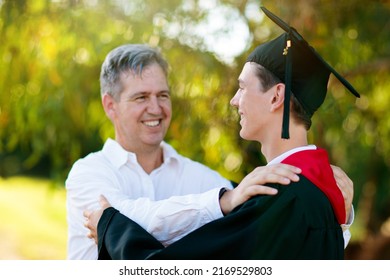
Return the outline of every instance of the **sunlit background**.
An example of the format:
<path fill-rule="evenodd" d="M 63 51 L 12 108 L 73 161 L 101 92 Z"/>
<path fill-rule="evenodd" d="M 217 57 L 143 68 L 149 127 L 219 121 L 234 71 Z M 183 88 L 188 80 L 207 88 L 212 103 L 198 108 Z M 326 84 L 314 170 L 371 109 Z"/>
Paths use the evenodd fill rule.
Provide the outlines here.
<path fill-rule="evenodd" d="M 64 181 L 74 161 L 93 151 L 99 150 L 107 137 L 113 137 L 112 125 L 106 118 L 100 104 L 99 79 L 100 66 L 106 54 L 116 46 L 126 43 L 146 43 L 159 48 L 171 64 L 170 81 L 173 94 L 173 120 L 166 140 L 181 153 L 206 164 L 220 172 L 229 179 L 238 181 L 256 166 L 264 164 L 258 144 L 244 141 L 238 137 L 237 113 L 229 107 L 229 101 L 237 89 L 237 78 L 247 54 L 258 44 L 281 34 L 282 30 L 261 13 L 259 8 L 262 4 L 295 27 L 326 60 L 348 79 L 361 94 L 361 98 L 356 100 L 333 76 L 330 81 L 328 98 L 314 117 L 310 137 L 311 142 L 328 150 L 333 163 L 343 168 L 354 182 L 355 192 L 354 200 L 355 220 L 351 229 L 352 239 L 346 251 L 346 259 L 390 259 L 390 59 L 390 1 L 340 0 L 289 0 L 283 1 L 227 0 L 15 0 L 0 0 L 0 244 L 0 259 L 65 259 L 67 232 Z"/>

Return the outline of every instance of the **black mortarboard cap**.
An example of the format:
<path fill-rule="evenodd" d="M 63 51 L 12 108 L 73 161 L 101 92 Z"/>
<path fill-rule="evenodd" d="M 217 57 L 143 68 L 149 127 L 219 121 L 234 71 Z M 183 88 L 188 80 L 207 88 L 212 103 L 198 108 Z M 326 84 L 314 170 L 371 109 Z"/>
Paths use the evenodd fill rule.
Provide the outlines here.
<path fill-rule="evenodd" d="M 260 45 L 248 56 L 247 62 L 255 62 L 261 65 L 270 71 L 285 83 L 285 95 L 283 119 L 282 132 L 282 138 L 289 139 L 289 116 L 290 92 L 294 92 L 294 95 L 303 107 L 307 114 L 311 117 L 324 101 L 327 91 L 327 87 L 330 73 L 333 73 L 342 84 L 353 94 L 357 97 L 360 97 L 359 93 L 354 89 L 352 85 L 324 60 L 303 38 L 297 31 L 268 10 L 262 6 L 263 12 L 286 32 L 275 39 Z"/>

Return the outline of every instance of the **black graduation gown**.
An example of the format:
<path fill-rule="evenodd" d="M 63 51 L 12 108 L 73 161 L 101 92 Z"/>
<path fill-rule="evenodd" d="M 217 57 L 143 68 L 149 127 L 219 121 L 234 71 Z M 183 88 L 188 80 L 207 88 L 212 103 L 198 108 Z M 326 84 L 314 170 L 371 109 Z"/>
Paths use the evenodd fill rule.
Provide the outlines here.
<path fill-rule="evenodd" d="M 98 226 L 99 245 L 98 243 L 99 259 L 199 259 L 203 260 L 212 259 L 344 259 L 344 241 L 342 231 L 334 211 L 330 200 L 320 188 L 307 179 L 307 176 L 301 175 L 299 182 L 290 184 L 289 186 L 271 185 L 279 190 L 278 194 L 274 196 L 257 196 L 238 207 L 228 215 L 212 222 L 194 231 L 178 241 L 165 248 L 162 244 L 138 225 L 112 208 L 105 209 Z M 324 168 L 329 172 L 329 164 L 325 164 L 316 158 L 319 153 L 313 153 L 314 161 L 309 165 L 321 163 L 317 169 L 324 173 Z M 341 193 L 337 193 L 338 188 L 335 184 L 332 173 L 328 173 L 332 180 L 323 184 L 336 190 L 337 198 L 342 199 Z"/>

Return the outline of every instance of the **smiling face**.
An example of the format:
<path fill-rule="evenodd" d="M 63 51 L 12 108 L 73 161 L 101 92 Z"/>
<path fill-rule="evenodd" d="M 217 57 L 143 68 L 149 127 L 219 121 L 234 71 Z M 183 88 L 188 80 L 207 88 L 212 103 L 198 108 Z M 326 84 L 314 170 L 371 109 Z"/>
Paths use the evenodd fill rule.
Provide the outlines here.
<path fill-rule="evenodd" d="M 231 99 L 230 104 L 238 109 L 238 112 L 241 118 L 240 123 L 241 126 L 240 135 L 243 139 L 250 140 L 255 140 L 261 142 L 262 134 L 267 131 L 267 128 L 270 124 L 270 107 L 272 96 L 272 88 L 265 92 L 259 78 L 255 75 L 256 67 L 253 63 L 247 62 L 244 66 L 242 71 L 238 79 L 239 84 L 239 88 L 234 97 Z"/>
<path fill-rule="evenodd" d="M 165 73 L 157 63 L 146 66 L 142 71 L 141 75 L 136 75 L 130 71 L 121 74 L 121 78 L 122 90 L 118 101 L 106 93 L 103 97 L 103 104 L 105 111 L 115 126 L 116 139 L 124 149 L 134 152 L 144 152 L 153 149 L 159 148 L 160 144 L 163 140 L 170 124 L 172 111 L 171 104 L 169 87 Z"/>

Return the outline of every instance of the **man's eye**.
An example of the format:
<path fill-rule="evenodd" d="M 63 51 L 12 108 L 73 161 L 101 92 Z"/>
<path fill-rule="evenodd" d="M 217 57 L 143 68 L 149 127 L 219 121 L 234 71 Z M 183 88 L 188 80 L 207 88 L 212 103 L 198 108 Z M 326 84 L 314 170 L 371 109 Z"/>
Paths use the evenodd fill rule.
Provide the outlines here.
<path fill-rule="evenodd" d="M 163 99 L 169 99 L 170 98 L 169 94 L 160 94 L 160 96 L 159 97 Z"/>

